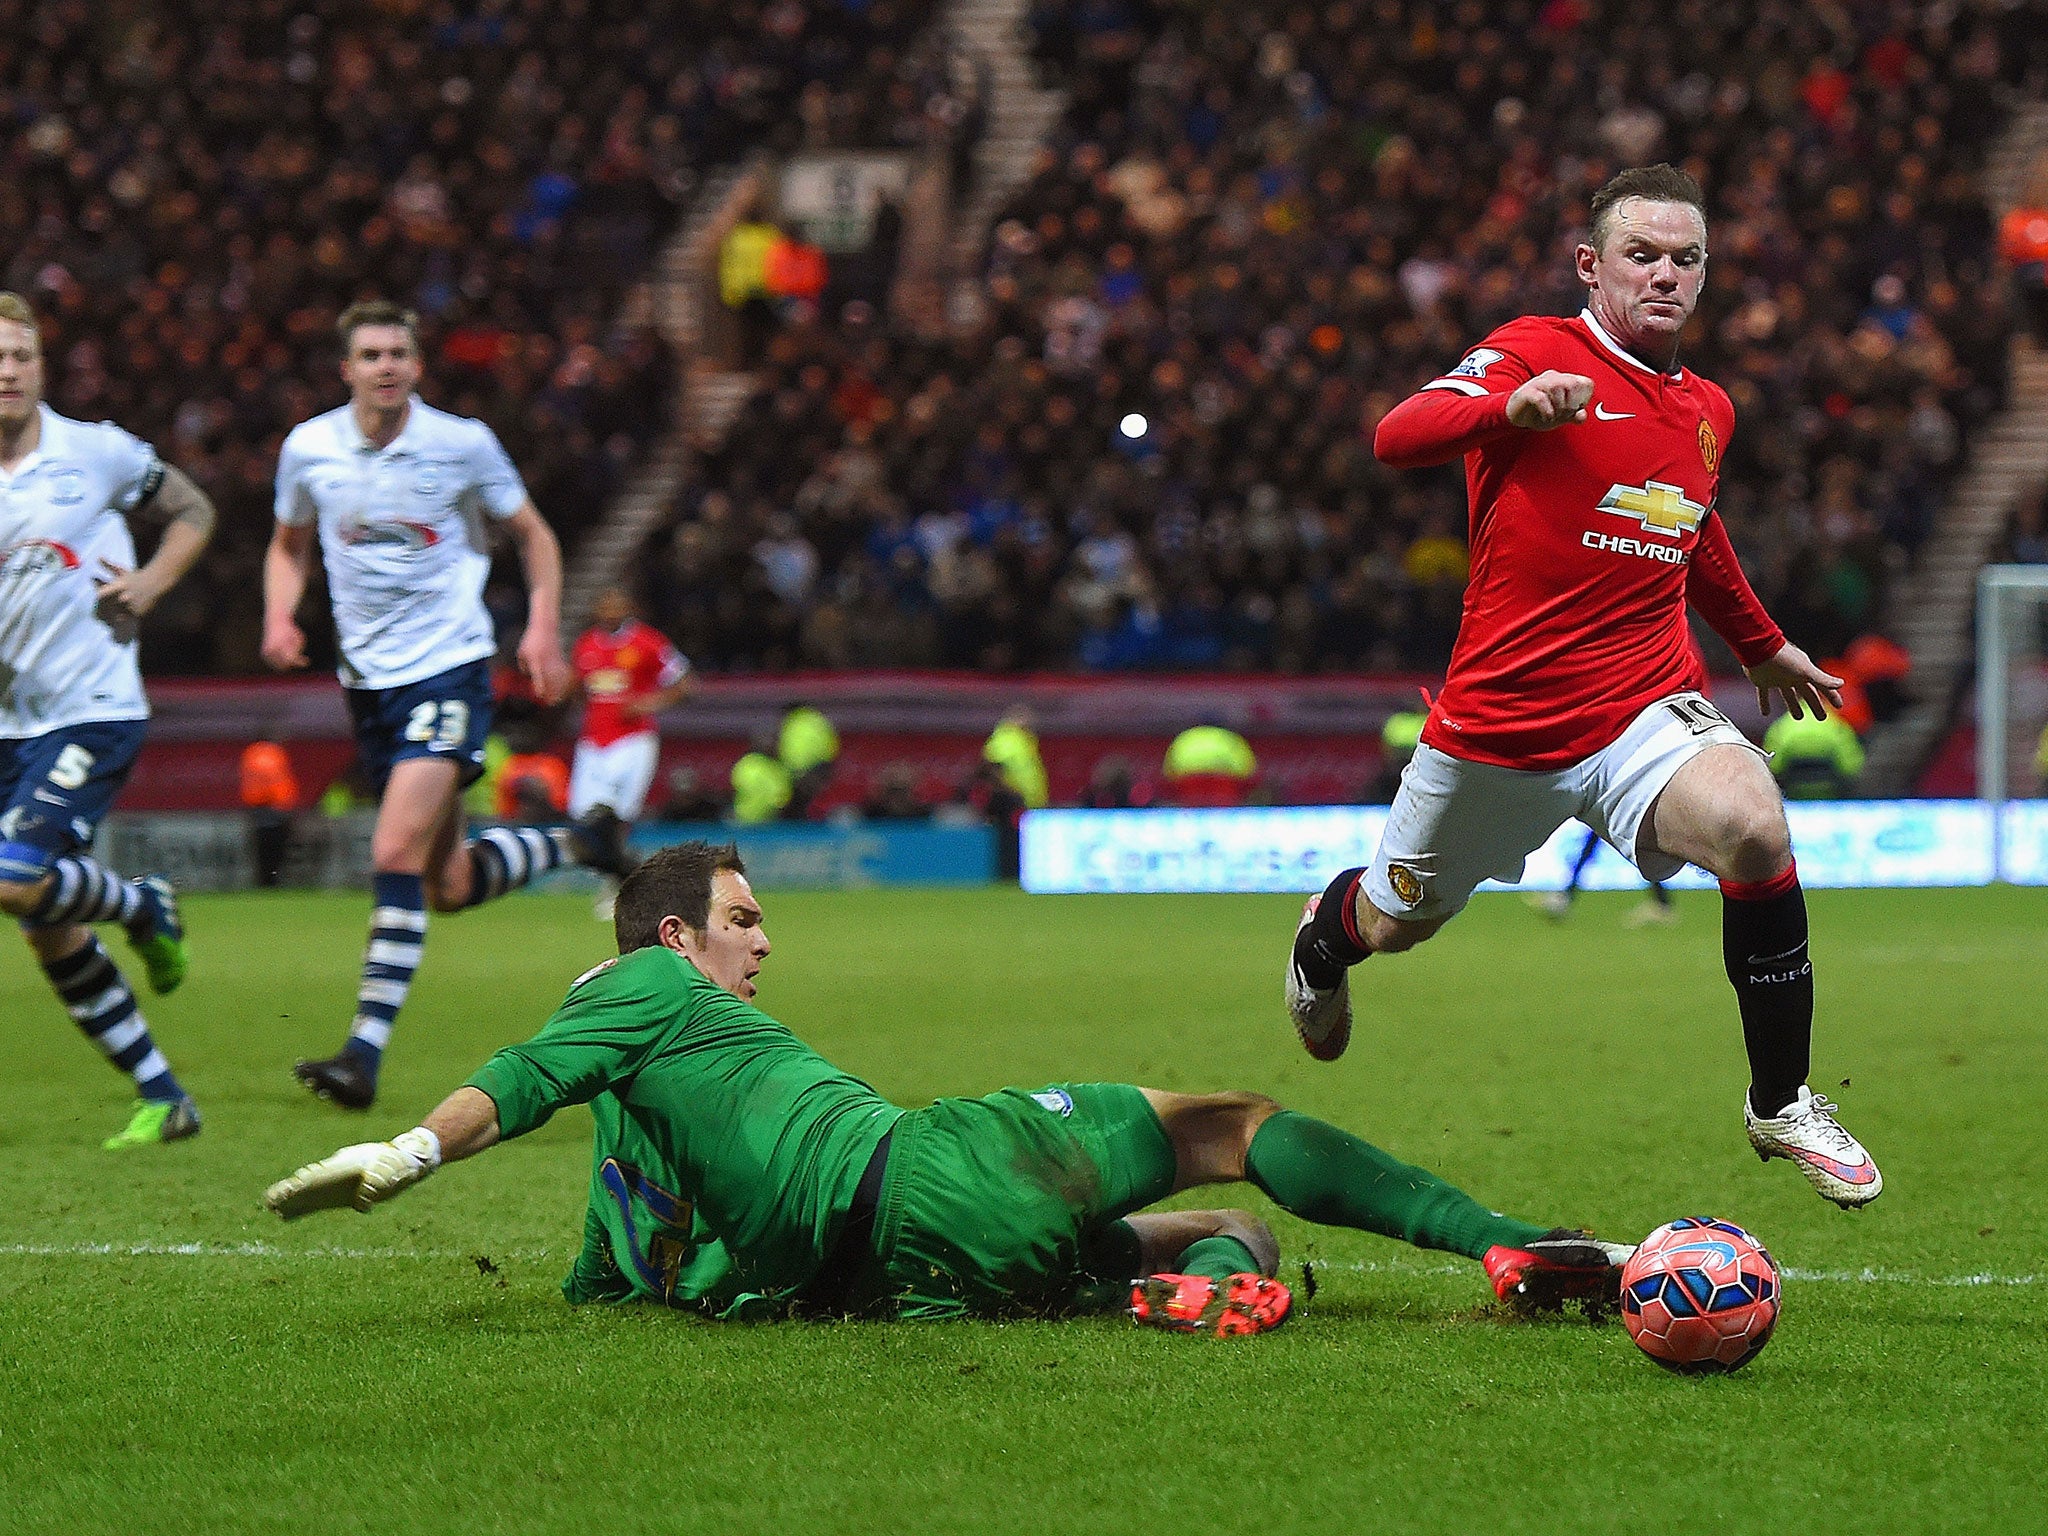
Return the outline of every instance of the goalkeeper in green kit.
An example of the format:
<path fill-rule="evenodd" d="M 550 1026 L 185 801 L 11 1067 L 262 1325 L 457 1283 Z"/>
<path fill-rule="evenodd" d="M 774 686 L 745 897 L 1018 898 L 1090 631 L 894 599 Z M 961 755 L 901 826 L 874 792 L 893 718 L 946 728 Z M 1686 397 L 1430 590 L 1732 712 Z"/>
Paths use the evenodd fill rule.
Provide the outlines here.
<path fill-rule="evenodd" d="M 1403 1164 L 1356 1137 L 1251 1093 L 1188 1095 L 1114 1084 L 1066 1084 L 902 1110 L 827 1062 L 750 1002 L 770 944 L 736 849 L 692 841 L 655 854 L 623 883 L 614 913 L 620 956 L 579 978 L 559 1010 L 533 1039 L 501 1050 L 418 1126 L 389 1141 L 349 1147 L 271 1186 L 264 1202 L 286 1219 L 344 1205 L 367 1211 L 440 1167 L 537 1128 L 564 1105 L 589 1103 L 596 1127 L 584 1245 L 563 1287 L 571 1302 L 651 1300 L 719 1317 L 848 1316 L 919 1318 L 1056 1314 L 1127 1308 L 1140 1322 L 1223 1335 L 1257 1333 L 1283 1322 L 1291 1306 L 1271 1231 L 1247 1211 L 1145 1211 L 1174 1191 L 1245 1180 L 1304 1220 L 1370 1231 L 1478 1259 L 1501 1298 L 1530 1310 L 1613 1298 L 1627 1248 L 1497 1215 L 1429 1172 Z"/>

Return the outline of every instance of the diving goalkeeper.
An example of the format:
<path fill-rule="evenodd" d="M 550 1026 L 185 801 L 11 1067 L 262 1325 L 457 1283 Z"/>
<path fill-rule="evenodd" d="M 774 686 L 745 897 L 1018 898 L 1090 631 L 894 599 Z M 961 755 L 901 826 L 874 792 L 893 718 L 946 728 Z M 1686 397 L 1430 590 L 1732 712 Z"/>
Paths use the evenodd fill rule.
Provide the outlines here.
<path fill-rule="evenodd" d="M 900 1109 L 831 1065 L 750 1002 L 770 944 L 736 849 L 691 841 L 657 853 L 623 883 L 614 913 L 620 956 L 584 975 L 536 1037 L 498 1052 L 417 1127 L 389 1141 L 348 1147 L 269 1187 L 264 1202 L 285 1219 L 347 1204 L 366 1212 L 440 1167 L 537 1128 L 564 1105 L 589 1103 L 596 1127 L 584 1243 L 563 1288 L 571 1303 L 649 1299 L 719 1317 L 862 1316 L 913 1318 L 1067 1313 L 1126 1306 L 1143 1322 L 1222 1334 L 1261 1332 L 1283 1321 L 1292 1305 L 1269 1228 L 1242 1211 L 1144 1212 L 1173 1191 L 1246 1180 L 1304 1220 L 1370 1231 L 1479 1260 L 1499 1297 L 1526 1309 L 1613 1297 L 1627 1248 L 1497 1215 L 1427 1171 L 1405 1165 L 1356 1137 L 1251 1093 L 1188 1095 L 1113 1084 L 1069 1084 Z"/>

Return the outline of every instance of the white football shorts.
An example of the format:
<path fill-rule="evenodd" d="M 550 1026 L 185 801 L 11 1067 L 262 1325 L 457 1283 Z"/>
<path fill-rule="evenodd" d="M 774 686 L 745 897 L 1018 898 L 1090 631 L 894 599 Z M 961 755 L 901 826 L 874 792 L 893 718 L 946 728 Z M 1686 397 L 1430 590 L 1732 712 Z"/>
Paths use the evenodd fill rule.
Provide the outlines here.
<path fill-rule="evenodd" d="M 1406 769 L 1363 887 L 1370 902 L 1390 916 L 1410 920 L 1449 918 L 1464 907 L 1476 887 L 1488 878 L 1511 884 L 1521 881 L 1527 859 L 1567 819 L 1578 818 L 1651 879 L 1667 879 L 1684 866 L 1680 859 L 1642 853 L 1637 843 L 1656 799 L 1681 766 L 1712 745 L 1738 745 L 1765 755 L 1704 696 L 1688 690 L 1647 706 L 1615 742 L 1580 762 L 1559 770 L 1527 771 L 1458 759 L 1423 743 Z"/>
<path fill-rule="evenodd" d="M 601 804 L 610 807 L 622 821 L 633 822 L 641 813 L 659 761 L 660 739 L 657 732 L 649 731 L 622 738 L 604 747 L 579 739 L 572 760 L 568 799 L 569 816 L 579 819 Z"/>

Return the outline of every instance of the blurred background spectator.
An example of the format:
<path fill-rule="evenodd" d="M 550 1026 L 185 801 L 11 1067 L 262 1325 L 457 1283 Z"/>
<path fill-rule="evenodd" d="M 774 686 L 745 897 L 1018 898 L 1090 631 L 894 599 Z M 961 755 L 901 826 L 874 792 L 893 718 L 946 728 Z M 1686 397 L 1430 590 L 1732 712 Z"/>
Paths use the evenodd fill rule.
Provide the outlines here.
<path fill-rule="evenodd" d="M 2032 169 L 2023 201 L 2007 213 L 1999 229 L 1999 251 L 2009 267 L 2020 313 L 2036 346 L 2048 348 L 2048 157 L 2041 158 Z"/>

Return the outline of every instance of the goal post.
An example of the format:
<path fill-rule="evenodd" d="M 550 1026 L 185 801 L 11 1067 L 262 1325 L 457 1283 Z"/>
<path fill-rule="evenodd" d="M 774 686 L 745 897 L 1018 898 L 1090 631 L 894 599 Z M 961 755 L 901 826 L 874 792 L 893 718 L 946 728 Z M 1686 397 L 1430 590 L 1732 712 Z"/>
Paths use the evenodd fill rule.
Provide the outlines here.
<path fill-rule="evenodd" d="M 1977 793 L 1996 809 L 2009 799 L 2043 793 L 2037 756 L 2048 721 L 2048 565 L 1988 565 L 1979 573 L 1977 624 Z"/>

